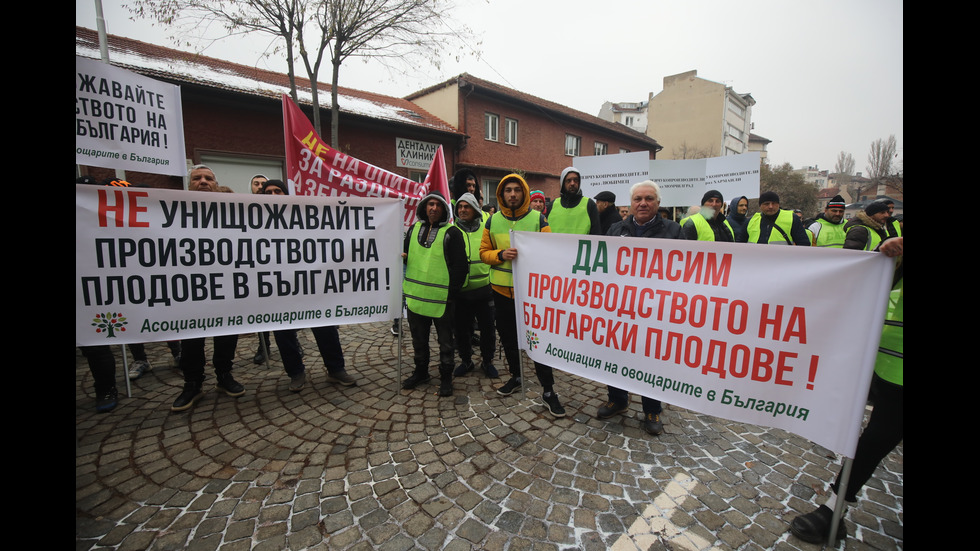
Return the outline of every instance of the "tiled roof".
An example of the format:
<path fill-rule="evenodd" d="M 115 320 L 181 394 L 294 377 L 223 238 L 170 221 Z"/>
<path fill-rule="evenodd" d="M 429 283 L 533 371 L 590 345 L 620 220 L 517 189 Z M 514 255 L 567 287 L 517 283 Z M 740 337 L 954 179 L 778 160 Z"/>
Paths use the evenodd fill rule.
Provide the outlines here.
<path fill-rule="evenodd" d="M 111 64 L 147 76 L 177 83 L 192 84 L 278 100 L 285 94 L 289 95 L 289 81 L 287 75 L 164 47 L 126 38 L 108 35 L 109 57 Z M 446 133 L 461 134 L 455 128 L 408 100 L 346 88 L 338 87 L 340 109 L 342 113 L 389 121 Z M 76 26 L 76 56 L 96 59 L 100 59 L 98 34 L 95 30 Z M 297 77 L 297 90 L 300 103 L 313 105 L 308 79 Z M 318 83 L 321 108 L 328 109 L 330 105 L 330 84 Z"/>
<path fill-rule="evenodd" d="M 462 87 L 468 85 L 490 94 L 495 94 L 566 118 L 575 120 L 579 123 L 599 127 L 608 132 L 646 143 L 655 151 L 663 149 L 656 140 L 642 133 L 620 124 L 604 120 L 598 117 L 516 90 L 473 76 L 466 73 L 409 95 L 405 98 L 411 100 L 456 82 Z"/>

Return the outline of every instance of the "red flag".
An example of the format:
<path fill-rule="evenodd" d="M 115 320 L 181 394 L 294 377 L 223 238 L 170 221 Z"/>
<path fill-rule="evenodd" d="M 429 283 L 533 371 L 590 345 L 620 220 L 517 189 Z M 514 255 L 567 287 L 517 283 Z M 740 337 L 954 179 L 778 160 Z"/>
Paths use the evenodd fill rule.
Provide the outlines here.
<path fill-rule="evenodd" d="M 425 185 L 380 168 L 333 149 L 318 136 L 309 120 L 289 97 L 282 95 L 286 159 L 286 178 L 292 194 L 303 196 L 327 195 L 333 196 L 392 197 L 402 198 L 405 203 L 404 226 L 408 227 L 415 222 L 415 212 L 419 201 L 427 189 Z M 442 172 L 442 184 L 448 201 L 448 185 L 440 146 L 437 156 Z"/>
<path fill-rule="evenodd" d="M 435 154 L 427 174 L 423 182 L 423 188 L 430 192 L 440 192 L 448 203 L 451 199 L 446 168 L 443 151 L 443 147 L 440 145 Z M 449 214 L 450 220 L 454 219 L 451 211 Z"/>

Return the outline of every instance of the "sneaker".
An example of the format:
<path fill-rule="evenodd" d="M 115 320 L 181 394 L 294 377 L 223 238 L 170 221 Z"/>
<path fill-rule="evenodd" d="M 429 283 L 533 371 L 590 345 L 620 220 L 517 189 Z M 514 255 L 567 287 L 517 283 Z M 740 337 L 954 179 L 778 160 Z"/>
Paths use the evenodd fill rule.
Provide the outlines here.
<path fill-rule="evenodd" d="M 550 412 L 554 417 L 559 418 L 566 416 L 566 412 L 561 404 L 556 393 L 553 392 L 548 395 L 543 395 L 542 398 L 548 407 Z"/>
<path fill-rule="evenodd" d="M 407 378 L 403 383 L 402 388 L 405 389 L 413 389 L 423 383 L 427 382 L 431 379 L 430 375 L 426 372 L 417 372 Z"/>
<path fill-rule="evenodd" d="M 341 371 L 333 373 L 328 372 L 327 377 L 327 381 L 330 382 L 340 384 L 344 386 L 356 386 L 357 384 L 356 380 L 352 377 L 345 371 Z"/>
<path fill-rule="evenodd" d="M 659 414 L 645 413 L 642 421 L 644 429 L 651 435 L 660 435 L 663 431 L 663 425 L 659 418 Z"/>
<path fill-rule="evenodd" d="M 175 401 L 172 406 L 172 411 L 183 411 L 192 407 L 204 394 L 201 383 L 197 382 L 185 382 L 182 392 Z"/>
<path fill-rule="evenodd" d="M 521 387 L 521 382 L 519 377 L 513 377 L 508 381 L 504 385 L 497 389 L 497 393 L 501 395 L 506 396 L 513 394 L 517 389 Z"/>
<path fill-rule="evenodd" d="M 492 378 L 499 378 L 499 374 L 492 361 L 484 361 L 481 366 L 483 371 L 487 377 Z"/>
<path fill-rule="evenodd" d="M 118 395 L 116 387 L 113 387 L 101 394 L 97 395 L 96 400 L 96 413 L 107 413 L 116 407 L 118 402 Z"/>
<path fill-rule="evenodd" d="M 231 373 L 225 373 L 227 374 L 218 375 L 216 384 L 217 388 L 224 391 L 228 395 L 232 397 L 238 397 L 245 394 L 245 387 L 234 379 Z"/>
<path fill-rule="evenodd" d="M 613 401 L 608 401 L 599 408 L 597 414 L 597 419 L 607 419 L 613 416 L 626 413 L 629 409 L 629 404 L 618 404 Z"/>
<path fill-rule="evenodd" d="M 306 377 L 305 372 L 302 372 L 297 375 L 290 377 L 289 390 L 293 392 L 298 392 L 305 387 L 306 381 Z"/>
<path fill-rule="evenodd" d="M 440 397 L 449 397 L 453 395 L 453 391 L 452 382 L 450 378 L 441 380 L 439 394 Z"/>
<path fill-rule="evenodd" d="M 398 336 L 400 332 L 400 325 L 399 321 L 401 320 L 395 319 L 390 329 L 391 334 L 395 336 Z"/>
<path fill-rule="evenodd" d="M 474 363 L 471 361 L 462 363 L 458 366 L 456 368 L 453 374 L 454 377 L 460 377 L 466 375 L 474 369 Z"/>
<path fill-rule="evenodd" d="M 129 380 L 134 380 L 139 378 L 145 373 L 151 370 L 151 366 L 147 361 L 143 360 L 136 360 L 133 364 L 128 373 Z"/>
<path fill-rule="evenodd" d="M 794 518 L 790 526 L 791 533 L 800 539 L 808 543 L 821 544 L 827 542 L 832 521 L 833 511 L 825 505 L 821 505 L 815 510 L 807 514 Z M 839 522 L 835 541 L 840 541 L 846 537 L 846 528 L 842 518 Z"/>

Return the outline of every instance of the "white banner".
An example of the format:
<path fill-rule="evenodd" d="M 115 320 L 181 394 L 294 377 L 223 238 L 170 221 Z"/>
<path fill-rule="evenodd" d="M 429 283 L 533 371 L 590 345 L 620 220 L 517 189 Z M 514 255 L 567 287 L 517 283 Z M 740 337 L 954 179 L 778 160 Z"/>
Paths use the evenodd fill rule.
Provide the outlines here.
<path fill-rule="evenodd" d="M 401 297 L 401 246 L 403 205 L 398 199 L 272 196 L 76 185 L 76 345 L 116 344 L 169 340 L 280 329 L 349 324 L 393 319 L 398 316 Z"/>
<path fill-rule="evenodd" d="M 184 177 L 187 171 L 183 133 L 180 87 L 159 81 L 95 60 L 76 56 L 75 82 L 76 102 L 76 164 Z"/>
<path fill-rule="evenodd" d="M 616 194 L 618 205 L 629 205 L 629 188 L 636 182 L 651 179 L 657 183 L 661 191 L 661 207 L 686 207 L 699 204 L 705 192 L 712 189 L 721 192 L 726 202 L 737 196 L 758 197 L 760 193 L 760 155 L 755 153 L 700 159 L 676 160 L 649 160 L 649 152 L 643 151 L 612 155 L 577 157 L 573 159 L 574 166 L 581 171 L 583 195 L 593 197 L 601 191 L 607 190 Z"/>
<path fill-rule="evenodd" d="M 699 205 L 705 192 L 709 190 L 716 190 L 722 193 L 726 203 L 735 197 L 742 196 L 754 198 L 760 196 L 760 155 L 756 152 L 743 154 L 701 159 L 677 160 L 655 160 L 650 162 L 650 178 L 656 182 L 661 190 L 661 206 L 672 207 L 684 207 Z"/>
<path fill-rule="evenodd" d="M 593 198 L 602 191 L 609 191 L 615 194 L 619 205 L 629 205 L 629 190 L 632 184 L 649 179 L 650 162 L 650 153 L 646 151 L 619 154 L 578 157 L 573 158 L 574 167 L 580 170 L 582 192 L 584 196 Z"/>
<path fill-rule="evenodd" d="M 795 247 L 776 247 L 697 241 L 585 236 L 516 232 L 511 239 L 518 251 L 533 251 L 514 262 L 515 298 L 522 346 L 534 360 L 592 380 L 688 409 L 737 421 L 783 428 L 837 452 L 853 457 L 881 333 L 891 277 L 892 261 L 883 255 L 860 251 Z M 606 399 L 596 395 L 596 405 Z"/>

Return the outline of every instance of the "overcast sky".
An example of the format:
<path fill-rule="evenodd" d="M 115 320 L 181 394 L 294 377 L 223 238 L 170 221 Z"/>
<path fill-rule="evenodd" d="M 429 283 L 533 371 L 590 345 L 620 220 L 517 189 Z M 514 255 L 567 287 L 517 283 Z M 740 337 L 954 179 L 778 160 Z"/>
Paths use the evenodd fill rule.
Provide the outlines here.
<path fill-rule="evenodd" d="M 857 171 L 867 172 L 867 157 L 871 142 L 895 134 L 898 145 L 898 162 L 904 158 L 903 117 L 903 6 L 902 0 L 816 0 L 808 2 L 765 0 L 735 3 L 728 0 L 618 0 L 592 1 L 570 0 L 457 0 L 456 18 L 474 32 L 467 40 L 482 56 L 443 60 L 441 67 L 419 66 L 408 76 L 395 76 L 376 62 L 349 61 L 342 67 L 339 85 L 399 97 L 466 72 L 596 116 L 604 101 L 641 101 L 663 90 L 663 77 L 697 69 L 699 77 L 731 86 L 738 93 L 750 93 L 757 102 L 753 110 L 754 133 L 772 141 L 768 147 L 770 163 L 833 169 L 839 151 L 854 155 Z M 204 55 L 285 72 L 284 60 L 261 57 L 269 42 L 266 37 L 228 39 L 208 47 Z M 102 0 L 108 33 L 173 47 L 164 31 L 145 22 L 134 22 L 120 0 Z M 94 0 L 76 0 L 76 25 L 97 29 Z M 329 69 L 323 69 L 319 81 L 329 82 Z"/>

